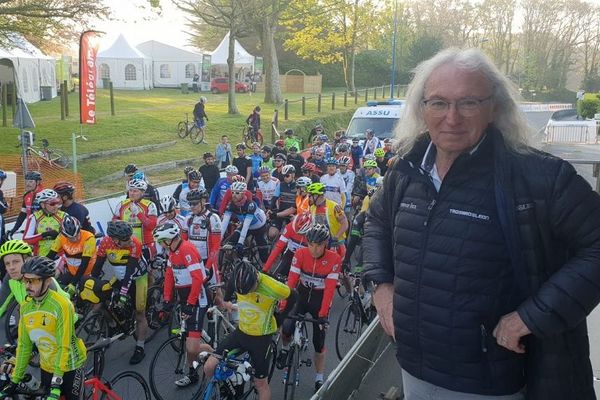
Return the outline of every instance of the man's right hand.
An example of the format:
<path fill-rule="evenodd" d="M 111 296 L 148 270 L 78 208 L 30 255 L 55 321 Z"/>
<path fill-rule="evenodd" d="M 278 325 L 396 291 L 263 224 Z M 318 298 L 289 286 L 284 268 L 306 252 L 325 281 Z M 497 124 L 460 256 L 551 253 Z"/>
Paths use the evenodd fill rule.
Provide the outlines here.
<path fill-rule="evenodd" d="M 377 310 L 378 315 L 380 319 L 380 322 L 385 332 L 395 340 L 395 333 L 393 319 L 393 305 L 394 289 L 392 283 L 383 283 L 378 285 L 373 294 L 373 301 Z"/>

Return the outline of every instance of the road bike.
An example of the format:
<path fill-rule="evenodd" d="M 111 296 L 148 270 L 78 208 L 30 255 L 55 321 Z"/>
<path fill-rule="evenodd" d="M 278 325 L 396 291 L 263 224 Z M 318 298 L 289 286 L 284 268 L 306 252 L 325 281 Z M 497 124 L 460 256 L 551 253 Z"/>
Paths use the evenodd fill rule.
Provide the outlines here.
<path fill-rule="evenodd" d="M 210 352 L 201 352 L 199 358 L 201 365 L 211 356 L 217 358 L 219 361 L 215 369 L 214 374 L 210 381 L 206 383 L 205 389 L 200 397 L 193 398 L 196 400 L 235 400 L 258 399 L 258 394 L 251 380 L 254 371 L 249 361 L 249 357 L 248 353 L 240 353 L 239 348 L 228 352 L 224 355 Z M 249 384 L 246 389 L 247 383 Z"/>
<path fill-rule="evenodd" d="M 177 398 L 184 400 L 195 398 L 199 398 L 202 386 L 198 383 L 193 383 L 183 387 L 178 387 L 175 382 L 189 375 L 189 365 L 186 347 L 186 342 L 188 334 L 185 321 L 179 318 L 180 324 L 179 328 L 172 330 L 173 336 L 166 340 L 159 348 L 152 359 L 149 369 L 149 378 L 151 391 L 156 399 L 161 400 L 169 400 Z M 202 369 L 195 369 L 199 374 L 199 383 L 203 378 Z M 203 331 L 203 338 L 206 343 L 206 333 Z M 178 308 L 172 314 L 179 314 Z"/>
<path fill-rule="evenodd" d="M 362 288 L 360 274 L 349 273 L 350 285 L 351 289 L 348 302 L 339 316 L 336 327 L 335 340 L 336 353 L 340 361 L 347 354 L 352 346 L 357 342 L 366 326 L 372 321 L 376 313 L 371 304 L 371 295 L 370 291 L 366 291 Z"/>
<path fill-rule="evenodd" d="M 312 359 L 308 357 L 307 353 L 309 340 L 308 336 L 306 323 L 314 323 L 319 324 L 319 321 L 311 318 L 308 318 L 303 315 L 290 315 L 285 318 L 290 319 L 295 321 L 295 327 L 287 357 L 285 364 L 283 380 L 284 388 L 284 400 L 294 400 L 296 387 L 299 386 L 300 376 L 300 368 L 304 365 L 308 367 L 312 366 Z"/>
<path fill-rule="evenodd" d="M 47 139 L 41 139 L 42 147 L 38 148 L 32 144 L 27 144 L 26 148 L 27 158 L 27 170 L 40 171 L 43 163 L 47 163 L 53 166 L 65 168 L 69 165 L 70 159 L 60 150 L 50 147 Z M 20 147 L 23 145 L 22 140 L 16 147 Z M 21 163 L 24 167 L 24 161 L 22 156 L 21 159 Z"/>
<path fill-rule="evenodd" d="M 120 339 L 123 334 L 121 333 L 109 338 L 103 338 L 98 341 L 87 349 L 88 357 L 92 354 L 93 362 L 93 371 L 90 377 L 85 380 L 84 385 L 84 398 L 87 400 L 151 400 L 151 394 L 147 383 L 141 374 L 134 371 L 124 371 L 119 373 L 111 379 L 107 381 L 102 378 L 102 374 L 104 367 L 104 359 L 107 348 L 114 342 Z"/>
<path fill-rule="evenodd" d="M 200 128 L 195 121 L 190 121 L 187 112 L 185 115 L 185 120 L 179 122 L 177 128 L 178 136 L 183 139 L 189 136 L 192 142 L 196 144 L 202 143 L 204 140 L 204 128 Z"/>
<path fill-rule="evenodd" d="M 263 136 L 261 131 L 255 129 L 250 125 L 246 125 L 243 127 L 242 136 L 243 140 L 247 147 L 251 148 L 254 142 L 258 142 L 262 147 L 263 141 Z"/>

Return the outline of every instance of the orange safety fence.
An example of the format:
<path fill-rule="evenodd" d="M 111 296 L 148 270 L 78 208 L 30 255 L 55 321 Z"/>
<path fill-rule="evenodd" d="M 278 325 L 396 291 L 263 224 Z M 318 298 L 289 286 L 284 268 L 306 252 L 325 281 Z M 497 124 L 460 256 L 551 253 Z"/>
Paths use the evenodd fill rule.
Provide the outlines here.
<path fill-rule="evenodd" d="M 29 165 L 30 170 L 37 171 L 42 174 L 42 184 L 44 188 L 52 188 L 58 181 L 67 181 L 72 182 L 76 189 L 74 197 L 79 200 L 85 198 L 84 193 L 83 180 L 80 174 L 74 173 L 70 170 L 49 162 L 40 157 L 34 156 L 30 156 Z M 19 215 L 22 204 L 22 197 L 24 193 L 24 180 L 21 160 L 21 156 L 0 154 L 0 168 L 6 172 L 13 172 L 17 175 L 16 184 L 16 190 L 12 189 L 8 190 L 4 187 L 0 187 L 9 206 L 8 210 L 4 215 L 5 219 Z"/>

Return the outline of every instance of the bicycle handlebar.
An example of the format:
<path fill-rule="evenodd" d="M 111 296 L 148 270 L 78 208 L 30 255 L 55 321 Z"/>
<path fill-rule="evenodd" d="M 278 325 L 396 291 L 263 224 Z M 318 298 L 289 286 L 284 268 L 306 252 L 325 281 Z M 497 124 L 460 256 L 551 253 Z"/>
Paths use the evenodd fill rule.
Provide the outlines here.
<path fill-rule="evenodd" d="M 308 317 L 302 315 L 294 314 L 295 315 L 290 315 L 286 316 L 286 319 L 289 319 L 301 322 L 305 322 L 321 324 L 323 322 L 322 321 Z"/>

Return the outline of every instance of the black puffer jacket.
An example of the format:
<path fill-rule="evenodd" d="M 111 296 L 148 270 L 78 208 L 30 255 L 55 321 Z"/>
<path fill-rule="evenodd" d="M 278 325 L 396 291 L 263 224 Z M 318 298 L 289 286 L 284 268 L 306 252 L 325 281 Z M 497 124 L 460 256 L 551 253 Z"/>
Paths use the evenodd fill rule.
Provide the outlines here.
<path fill-rule="evenodd" d="M 527 399 L 594 399 L 594 395 L 585 318 L 600 300 L 600 198 L 567 162 L 534 150 L 527 154 L 515 154 L 506 148 L 499 132 L 491 128 L 479 150 L 473 156 L 463 155 L 452 165 L 438 195 L 419 167 L 429 139 L 425 138 L 402 160 L 397 161 L 387 174 L 383 190 L 375 195 L 370 206 L 363 241 L 366 280 L 395 283 L 394 318 L 399 360 L 404 368 L 416 377 L 452 390 L 486 394 L 510 393 L 517 385 L 527 384 Z M 497 346 L 489 336 L 499 317 L 516 309 L 533 334 L 526 338 L 526 355 L 522 358 Z M 480 352 L 475 351 L 473 326 L 480 319 L 481 325 Z M 424 201 L 431 201 L 436 200 L 431 210 L 423 209 Z M 503 236 L 503 247 L 496 241 L 498 232 Z M 496 285 L 492 285 L 494 273 L 498 277 Z M 489 289 L 487 301 L 483 288 Z"/>

